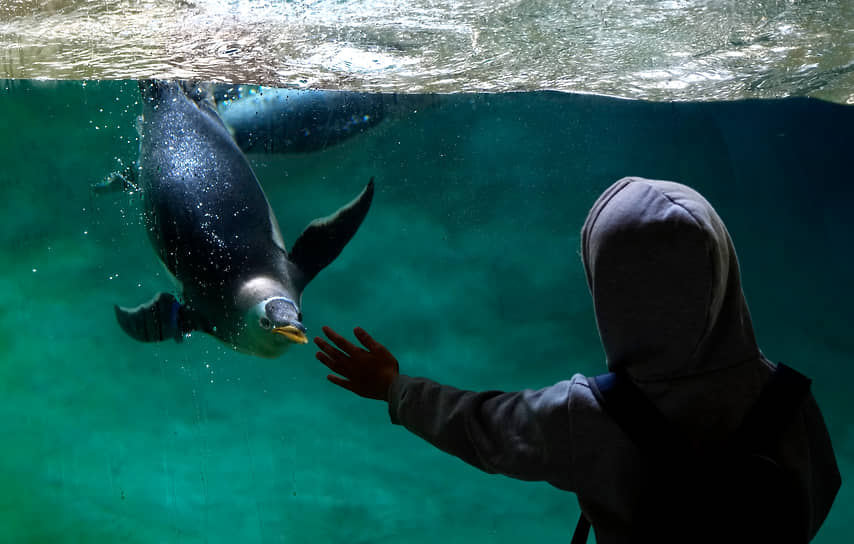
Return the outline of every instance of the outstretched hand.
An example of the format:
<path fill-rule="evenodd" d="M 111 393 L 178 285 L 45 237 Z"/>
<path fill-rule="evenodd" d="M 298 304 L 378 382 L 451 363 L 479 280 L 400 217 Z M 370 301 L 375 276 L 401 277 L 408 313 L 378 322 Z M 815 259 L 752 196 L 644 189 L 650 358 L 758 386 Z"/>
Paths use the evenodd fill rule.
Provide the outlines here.
<path fill-rule="evenodd" d="M 398 362 L 390 352 L 361 328 L 354 328 L 354 335 L 366 349 L 356 346 L 330 328 L 325 326 L 323 331 L 339 350 L 320 337 L 315 337 L 314 342 L 322 350 L 316 353 L 316 358 L 336 374 L 329 374 L 326 379 L 365 398 L 387 401 L 389 388 L 399 373 Z"/>

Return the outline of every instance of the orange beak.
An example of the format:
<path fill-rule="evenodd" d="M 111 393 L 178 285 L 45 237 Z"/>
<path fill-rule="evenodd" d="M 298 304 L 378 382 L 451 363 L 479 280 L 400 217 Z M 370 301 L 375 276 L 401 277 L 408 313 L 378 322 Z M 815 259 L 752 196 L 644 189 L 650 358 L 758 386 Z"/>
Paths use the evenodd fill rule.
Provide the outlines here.
<path fill-rule="evenodd" d="M 298 344 L 304 344 L 308 343 L 308 339 L 305 333 L 295 326 L 291 325 L 273 328 L 272 332 L 282 335 L 289 339 L 291 341 Z"/>

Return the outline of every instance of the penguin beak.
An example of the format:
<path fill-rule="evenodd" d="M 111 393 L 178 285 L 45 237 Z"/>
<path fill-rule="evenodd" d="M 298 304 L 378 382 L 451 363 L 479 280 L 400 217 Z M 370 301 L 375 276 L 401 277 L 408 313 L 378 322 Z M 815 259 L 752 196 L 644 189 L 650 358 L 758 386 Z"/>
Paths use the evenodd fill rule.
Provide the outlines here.
<path fill-rule="evenodd" d="M 283 335 L 291 341 L 298 344 L 304 344 L 308 343 L 308 339 L 305 333 L 304 327 L 300 327 L 293 325 L 289 325 L 285 326 L 272 328 L 272 332 Z"/>

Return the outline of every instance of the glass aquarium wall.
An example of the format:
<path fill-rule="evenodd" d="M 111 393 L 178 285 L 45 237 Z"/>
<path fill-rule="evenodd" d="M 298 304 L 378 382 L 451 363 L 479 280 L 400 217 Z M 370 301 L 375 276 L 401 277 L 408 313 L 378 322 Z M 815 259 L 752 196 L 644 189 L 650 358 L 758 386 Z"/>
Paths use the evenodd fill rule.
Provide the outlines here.
<path fill-rule="evenodd" d="M 575 497 L 546 485 L 483 474 L 390 423 L 385 403 L 363 400 L 327 382 L 312 345 L 298 345 L 273 360 L 239 353 L 209 335 L 195 331 L 181 342 L 140 343 L 126 336 L 116 321 L 113 305 L 136 306 L 160 291 L 177 292 L 148 241 L 134 184 L 110 191 L 111 173 L 131 170 L 139 148 L 140 93 L 136 81 L 7 80 L 0 83 L 0 348 L 3 354 L 0 370 L 0 542 L 256 543 L 289 542 L 479 542 L 568 541 L 579 511 Z M 852 161 L 853 108 L 812 99 L 658 103 L 568 93 L 526 92 L 501 94 L 351 95 L 346 116 L 334 116 L 317 104 L 284 113 L 290 133 L 245 145 L 247 157 L 269 198 L 288 248 L 306 225 L 354 198 L 372 176 L 377 190 L 365 221 L 338 258 L 308 285 L 302 299 L 303 322 L 311 339 L 327 324 L 343 332 L 361 325 L 392 350 L 404 372 L 475 390 L 540 388 L 579 373 L 598 374 L 606 368 L 579 254 L 579 233 L 588 209 L 602 190 L 625 175 L 680 181 L 697 189 L 711 201 L 729 228 L 740 258 L 745 291 L 763 352 L 808 374 L 832 435 L 844 482 L 854 463 L 852 335 Z M 846 481 L 816 542 L 846 543 L 853 533 L 854 490 Z M 241 135 L 239 105 L 259 90 L 219 88 L 219 114 Z M 247 131 L 273 137 L 257 125 Z"/>

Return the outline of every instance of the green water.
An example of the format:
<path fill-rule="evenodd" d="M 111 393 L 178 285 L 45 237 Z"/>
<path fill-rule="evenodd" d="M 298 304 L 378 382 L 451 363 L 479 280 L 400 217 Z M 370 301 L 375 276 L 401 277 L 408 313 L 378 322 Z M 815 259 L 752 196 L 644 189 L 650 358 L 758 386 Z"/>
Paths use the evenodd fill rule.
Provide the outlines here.
<path fill-rule="evenodd" d="M 0 254 L 3 263 L 0 281 L 0 542 L 327 543 L 568 541 L 579 511 L 574 496 L 545 485 L 484 475 L 389 423 L 384 404 L 358 398 L 329 384 L 311 346 L 295 347 L 279 360 L 243 356 L 205 335 L 195 334 L 182 343 L 138 344 L 123 335 L 114 320 L 112 304 L 134 305 L 171 286 L 146 239 L 134 197 L 118 194 L 93 196 L 88 186 L 136 155 L 136 82 L 3 82 L 0 86 Z M 289 245 L 310 219 L 329 213 L 354 196 L 372 175 L 378 191 L 367 220 L 343 254 L 310 284 L 303 297 L 304 322 L 313 336 L 325 323 L 343 331 L 361 325 L 390 347 L 406 372 L 473 389 L 543 387 L 578 372 L 596 374 L 605 368 L 578 251 L 579 229 L 598 192 L 625 174 L 670 179 L 690 184 L 708 196 L 726 222 L 739 252 L 746 292 L 762 350 L 810 375 L 836 447 L 844 484 L 817 542 L 850 542 L 854 491 L 847 481 L 854 459 L 851 385 L 852 231 L 851 130 L 854 110 L 812 100 L 655 104 L 572 94 L 445 95 L 433 106 L 390 119 L 357 138 L 313 154 L 251 156 Z"/>

